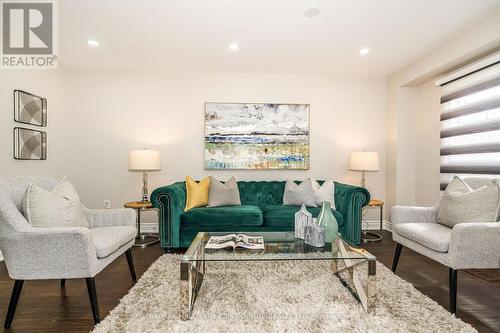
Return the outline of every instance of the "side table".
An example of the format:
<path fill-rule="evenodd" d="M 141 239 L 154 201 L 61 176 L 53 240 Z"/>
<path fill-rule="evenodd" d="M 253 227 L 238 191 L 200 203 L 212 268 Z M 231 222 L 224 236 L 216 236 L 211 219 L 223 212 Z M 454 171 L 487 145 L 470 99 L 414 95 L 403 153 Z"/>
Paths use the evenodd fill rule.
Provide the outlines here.
<path fill-rule="evenodd" d="M 145 202 L 135 201 L 133 202 L 128 202 L 124 204 L 124 208 L 131 208 L 137 211 L 137 228 L 138 232 L 136 238 L 134 246 L 143 248 L 149 245 L 159 242 L 159 236 L 155 234 L 149 233 L 141 233 L 141 212 L 153 210 L 158 210 L 154 208 L 150 202 Z"/>
<path fill-rule="evenodd" d="M 380 224 L 379 231 L 380 229 L 380 234 L 377 233 L 364 230 L 362 232 L 362 240 L 364 243 L 369 242 L 375 242 L 379 241 L 383 239 L 382 233 L 383 227 L 383 211 L 384 201 L 376 199 L 371 199 L 366 207 L 371 208 L 378 207 L 380 211 Z M 366 237 L 369 236 L 371 237 Z"/>

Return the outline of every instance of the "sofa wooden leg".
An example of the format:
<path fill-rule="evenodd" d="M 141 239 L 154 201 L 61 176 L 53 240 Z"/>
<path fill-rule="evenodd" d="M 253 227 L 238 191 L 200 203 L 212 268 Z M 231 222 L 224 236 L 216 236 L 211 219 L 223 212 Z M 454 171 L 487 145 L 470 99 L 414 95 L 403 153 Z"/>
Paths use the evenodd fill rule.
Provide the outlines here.
<path fill-rule="evenodd" d="M 66 279 L 61 279 L 60 282 L 60 287 L 63 288 L 65 287 Z"/>
<path fill-rule="evenodd" d="M 126 256 L 129 268 L 133 283 L 135 284 L 137 280 L 135 271 L 134 266 L 133 259 L 131 251 L 131 249 L 129 249 L 125 252 L 126 254 Z"/>
<path fill-rule="evenodd" d="M 449 274 L 450 304 L 450 312 L 453 314 L 457 313 L 456 312 L 457 290 L 457 276 L 458 270 L 455 270 L 451 268 L 449 268 Z"/>
<path fill-rule="evenodd" d="M 396 247 L 394 256 L 392 266 L 392 272 L 395 272 L 397 267 L 400 256 L 402 249 L 402 245 L 398 243 L 396 243 Z"/>
<path fill-rule="evenodd" d="M 100 322 L 100 318 L 98 304 L 96 289 L 95 284 L 95 279 L 93 278 L 86 278 L 86 280 L 87 288 L 91 305 L 93 316 L 95 324 L 97 324 Z"/>
<path fill-rule="evenodd" d="M 22 289 L 24 281 L 25 280 L 15 280 L 12 292 L 8 309 L 4 325 L 4 328 L 10 328 L 16 309 L 17 305 Z"/>

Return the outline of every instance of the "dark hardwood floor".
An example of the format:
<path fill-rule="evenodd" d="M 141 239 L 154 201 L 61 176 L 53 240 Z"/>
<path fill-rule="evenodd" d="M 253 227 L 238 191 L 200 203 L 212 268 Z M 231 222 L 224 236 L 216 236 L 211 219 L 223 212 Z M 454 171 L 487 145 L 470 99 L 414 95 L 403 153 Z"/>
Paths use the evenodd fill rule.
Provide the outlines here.
<path fill-rule="evenodd" d="M 12 326 L 7 332 L 87 332 L 93 328 L 93 321 L 85 281 L 86 280 L 67 280 L 65 289 L 61 289 L 58 281 L 26 281 L 24 285 Z M 458 279 L 458 291 L 457 316 L 472 325 L 481 332 L 500 332 L 500 283 L 485 281 L 466 272 L 460 271 Z M 448 309 L 448 272 L 447 268 L 404 247 L 399 263 L 397 274 L 414 285 L 418 289 Z M 95 277 L 101 316 L 103 318 L 115 307 L 131 286 L 131 280 L 125 256 L 121 257 Z M 163 254 L 157 245 L 145 249 L 133 248 L 133 255 L 137 276 L 140 277 L 157 258 Z M 384 241 L 366 244 L 362 246 L 378 257 L 383 264 L 390 268 L 395 245 L 388 233 L 384 232 Z M 8 275 L 3 261 L 0 265 L 0 318 L 3 325 L 13 283 Z"/>

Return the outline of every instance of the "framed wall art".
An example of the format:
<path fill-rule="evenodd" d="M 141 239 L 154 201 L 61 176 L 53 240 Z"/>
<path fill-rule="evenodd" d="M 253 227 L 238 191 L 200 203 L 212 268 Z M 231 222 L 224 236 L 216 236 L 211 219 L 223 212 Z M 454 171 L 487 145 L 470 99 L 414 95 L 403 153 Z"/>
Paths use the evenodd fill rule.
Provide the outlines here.
<path fill-rule="evenodd" d="M 44 127 L 47 126 L 47 99 L 21 90 L 14 90 L 14 120 L 17 122 L 36 126 L 40 126 Z"/>
<path fill-rule="evenodd" d="M 46 132 L 24 128 L 19 127 L 15 127 L 13 132 L 14 140 L 14 158 L 18 160 L 46 160 L 47 156 L 47 136 Z"/>
<path fill-rule="evenodd" d="M 206 102 L 205 107 L 205 169 L 291 169 L 304 170 L 309 169 L 309 104 L 281 104 L 259 103 L 224 103 Z"/>

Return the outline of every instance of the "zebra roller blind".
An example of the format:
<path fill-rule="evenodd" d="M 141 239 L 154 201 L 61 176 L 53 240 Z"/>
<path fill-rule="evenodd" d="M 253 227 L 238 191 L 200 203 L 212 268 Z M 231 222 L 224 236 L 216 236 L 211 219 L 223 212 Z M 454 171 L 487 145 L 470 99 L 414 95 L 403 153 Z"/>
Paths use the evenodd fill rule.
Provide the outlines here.
<path fill-rule="evenodd" d="M 441 83 L 442 90 L 441 101 L 441 130 L 440 134 L 441 140 L 440 160 L 441 185 L 443 190 L 454 175 L 490 177 L 499 177 L 500 173 L 500 62 L 496 62 L 474 72 L 448 82 Z"/>

